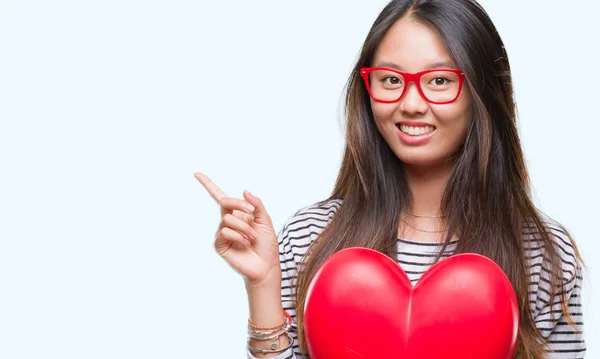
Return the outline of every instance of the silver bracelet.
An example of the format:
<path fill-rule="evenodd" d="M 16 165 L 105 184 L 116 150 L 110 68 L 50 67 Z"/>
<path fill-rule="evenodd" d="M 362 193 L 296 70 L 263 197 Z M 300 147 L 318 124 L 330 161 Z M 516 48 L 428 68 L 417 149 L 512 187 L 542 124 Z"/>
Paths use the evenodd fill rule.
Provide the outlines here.
<path fill-rule="evenodd" d="M 291 329 L 291 324 L 287 322 L 284 327 L 269 332 L 263 331 L 252 330 L 251 331 L 249 327 L 248 333 L 249 337 L 261 341 L 270 340 L 279 338 L 282 335 L 286 333 Z"/>
<path fill-rule="evenodd" d="M 277 344 L 272 344 L 271 349 L 261 349 L 255 348 L 250 345 L 250 338 L 248 339 L 247 348 L 252 351 L 255 352 L 263 354 L 270 353 L 280 353 L 292 347 L 294 341 L 288 332 L 285 333 L 288 338 L 289 342 L 287 346 L 283 348 L 277 349 Z"/>

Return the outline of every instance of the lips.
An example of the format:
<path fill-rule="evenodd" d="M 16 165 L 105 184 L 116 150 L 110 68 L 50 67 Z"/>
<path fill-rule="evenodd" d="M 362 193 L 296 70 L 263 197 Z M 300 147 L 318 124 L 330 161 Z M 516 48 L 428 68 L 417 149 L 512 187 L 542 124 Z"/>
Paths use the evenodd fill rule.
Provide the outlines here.
<path fill-rule="evenodd" d="M 433 131 L 420 135 L 412 135 L 405 133 L 400 129 L 400 125 L 396 126 L 396 130 L 401 141 L 406 144 L 410 146 L 420 145 L 426 143 L 437 131 L 434 126 Z"/>

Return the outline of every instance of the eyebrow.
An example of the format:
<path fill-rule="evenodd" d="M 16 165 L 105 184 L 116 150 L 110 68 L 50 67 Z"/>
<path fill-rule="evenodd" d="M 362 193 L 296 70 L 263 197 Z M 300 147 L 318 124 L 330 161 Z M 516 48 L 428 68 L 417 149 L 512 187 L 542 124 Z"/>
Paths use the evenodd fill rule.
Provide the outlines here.
<path fill-rule="evenodd" d="M 441 68 L 455 68 L 455 67 L 451 61 L 445 60 L 444 61 L 440 61 L 433 63 L 428 64 L 425 68 L 426 70 L 430 69 Z M 395 69 L 402 71 L 402 67 L 392 62 L 380 62 L 374 67 L 387 67 Z"/>

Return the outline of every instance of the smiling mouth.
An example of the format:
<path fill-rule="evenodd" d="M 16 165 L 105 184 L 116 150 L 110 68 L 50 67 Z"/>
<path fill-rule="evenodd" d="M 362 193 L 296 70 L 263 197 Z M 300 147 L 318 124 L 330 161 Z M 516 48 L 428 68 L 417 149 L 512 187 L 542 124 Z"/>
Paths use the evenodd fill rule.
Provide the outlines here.
<path fill-rule="evenodd" d="M 410 126 L 402 124 L 397 124 L 396 127 L 402 132 L 409 135 L 413 136 L 417 136 L 430 133 L 434 131 L 436 127 L 432 126 Z"/>

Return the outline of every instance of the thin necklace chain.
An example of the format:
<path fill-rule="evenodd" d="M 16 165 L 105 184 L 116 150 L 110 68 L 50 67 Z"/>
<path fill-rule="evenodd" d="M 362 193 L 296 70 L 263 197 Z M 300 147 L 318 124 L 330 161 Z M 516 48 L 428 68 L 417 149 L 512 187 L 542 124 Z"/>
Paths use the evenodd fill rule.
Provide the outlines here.
<path fill-rule="evenodd" d="M 445 230 L 439 230 L 435 231 L 429 230 L 425 230 L 412 225 L 405 221 L 401 218 L 400 219 L 400 220 L 410 227 L 423 232 L 430 233 L 439 233 L 447 231 Z"/>

